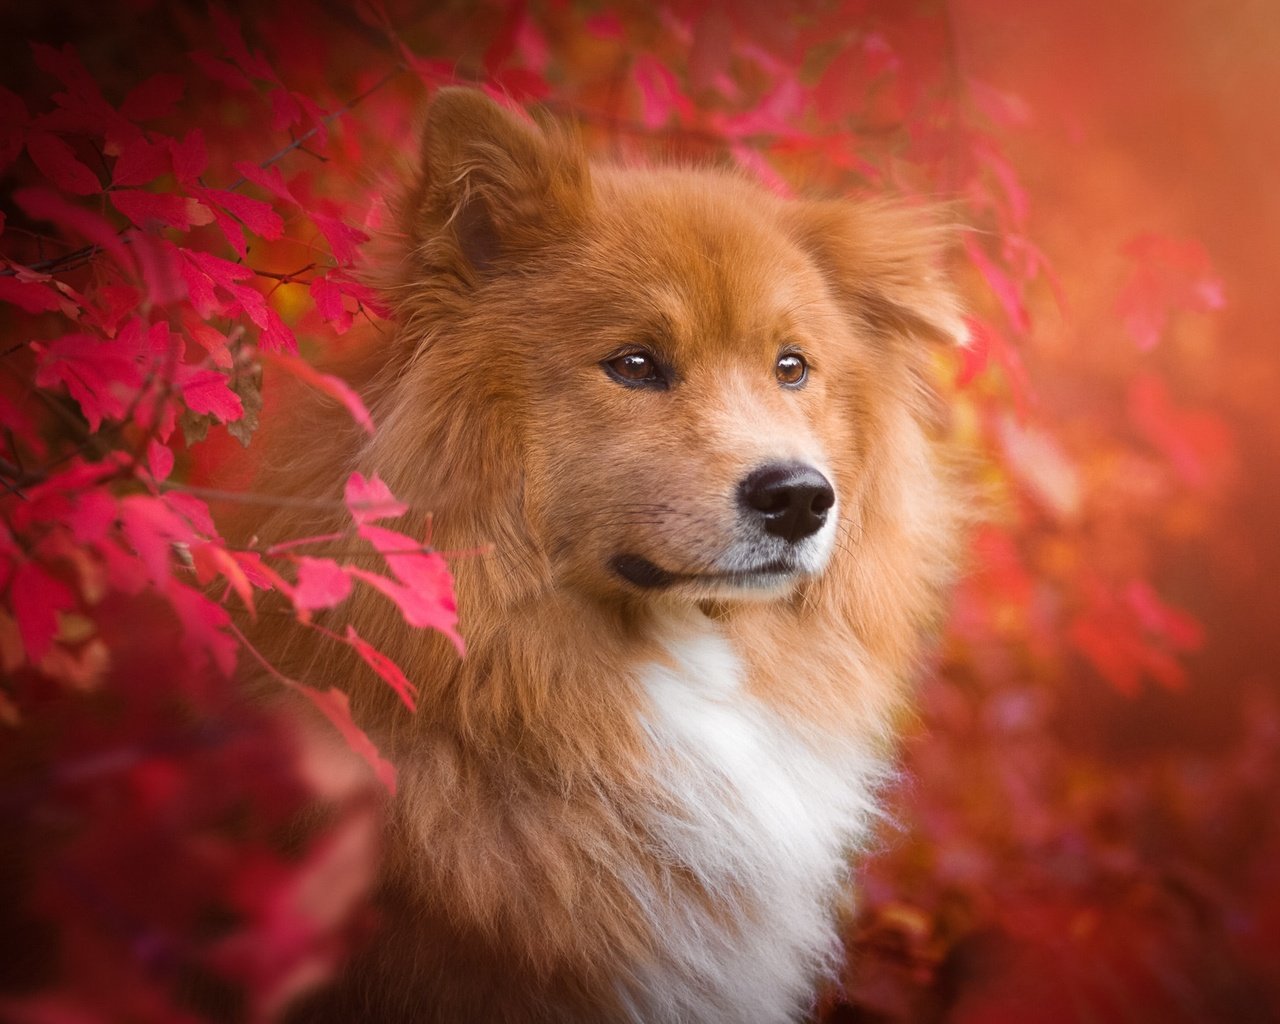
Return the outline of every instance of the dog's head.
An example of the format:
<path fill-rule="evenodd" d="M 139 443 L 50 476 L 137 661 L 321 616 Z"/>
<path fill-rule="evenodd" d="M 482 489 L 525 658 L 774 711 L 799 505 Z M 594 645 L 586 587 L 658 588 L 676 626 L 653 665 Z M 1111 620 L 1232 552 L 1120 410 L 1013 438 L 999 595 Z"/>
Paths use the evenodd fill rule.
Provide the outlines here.
<path fill-rule="evenodd" d="M 963 324 L 934 267 L 939 233 L 911 213 L 880 204 L 806 203 L 778 199 L 732 173 L 591 167 L 564 130 L 525 122 L 472 90 L 444 90 L 429 108 L 421 174 L 401 213 L 408 245 L 396 289 L 408 347 L 393 386 L 401 394 L 384 427 L 399 448 L 426 422 L 402 411 L 406 404 L 435 412 L 430 438 L 419 439 L 418 459 L 432 460 L 431 445 L 449 445 L 456 476 L 473 475 L 474 484 L 436 478 L 423 503 L 444 502 L 498 542 L 531 548 L 518 556 L 557 584 L 598 594 L 695 600 L 784 596 L 825 571 L 837 550 L 856 546 L 869 505 L 886 486 L 882 438 L 902 419 L 918 416 L 923 337 L 961 337 Z M 398 487 L 413 489 L 414 469 L 401 454 Z M 505 519 L 467 510 L 503 506 Z M 911 461 L 920 453 L 899 447 L 895 457 Z"/>

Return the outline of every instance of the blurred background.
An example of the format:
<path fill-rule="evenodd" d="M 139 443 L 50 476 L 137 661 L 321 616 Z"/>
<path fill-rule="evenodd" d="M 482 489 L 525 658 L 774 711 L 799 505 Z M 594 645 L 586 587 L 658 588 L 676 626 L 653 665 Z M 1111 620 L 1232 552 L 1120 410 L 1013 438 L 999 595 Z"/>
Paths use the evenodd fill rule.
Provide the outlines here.
<path fill-rule="evenodd" d="M 1280 8 L 1269 0 L 1086 0 L 1070 4 L 997 0 L 854 0 L 778 5 L 711 0 L 624 4 L 578 2 L 232 4 L 216 8 L 135 0 L 105 7 L 59 3 L 8 10 L 1 45 L 4 258 L 26 267 L 53 259 L 52 277 L 93 298 L 101 280 L 13 196 L 48 177 L 21 149 L 38 114 L 70 108 L 55 96 L 76 73 L 29 46 L 71 47 L 113 107 L 154 72 L 181 80 L 180 101 L 152 112 L 152 141 L 204 139 L 207 182 L 243 184 L 240 160 L 279 168 L 292 198 L 255 179 L 243 191 L 284 215 L 281 234 L 260 226 L 242 263 L 308 358 L 325 361 L 377 328 L 376 311 L 341 274 L 357 258 L 343 247 L 379 230 L 385 177 L 413 153 L 415 116 L 432 89 L 458 80 L 577 119 L 594 154 L 643 162 L 696 159 L 737 165 L 781 192 L 894 193 L 947 206 L 965 227 L 953 261 L 973 312 L 974 347 L 938 356 L 937 376 L 987 509 L 942 647 L 923 684 L 879 849 L 859 871 L 860 911 L 848 934 L 850 965 L 814 1011 L 824 1021 L 1269 1021 L 1280 1007 L 1280 701 L 1279 358 L 1280 294 L 1274 271 L 1280 234 Z M 109 654 L 86 685 L 7 644 L 2 710 L 12 736 L 0 796 L 19 824 L 2 889 L 14 909 L 0 1010 L 28 1022 L 199 1019 L 228 985 L 246 990 L 231 1017 L 270 1020 L 292 994 L 324 975 L 361 932 L 358 898 L 326 910 L 322 955 L 284 956 L 299 934 L 262 910 L 304 863 L 271 837 L 301 796 L 272 793 L 260 830 L 227 828 L 225 815 L 156 817 L 155 778 L 96 773 L 91 794 L 56 772 L 85 742 L 105 756 L 140 747 L 172 775 L 171 800 L 188 799 L 210 771 L 233 793 L 257 780 L 232 768 L 216 732 L 193 745 L 146 745 L 149 725 L 120 710 L 153 702 L 154 636 L 109 600 L 84 610 Z M 177 481 L 234 492 L 250 486 L 256 451 L 215 421 L 171 440 Z M 102 909 L 126 862 L 144 878 L 155 869 L 230 893 L 234 913 L 135 904 L 128 915 Z M 7 461 L 33 460 L 28 429 L 50 459 L 85 446 L 65 416 L 34 426 L 10 412 Z M 233 734 L 290 786 L 335 794 L 286 760 L 279 736 L 260 722 Z M 137 228 L 235 261 L 234 243 L 211 223 L 142 225 Z M 68 329 L 16 306 L 1 320 L 14 348 Z M 0 396 L 19 410 L 40 387 L 22 353 L 7 360 Z M 89 162 L 94 141 L 83 112 L 45 123 Z M 262 391 L 264 431 L 281 394 L 269 366 Z M 216 872 L 190 830 L 222 836 Z M 192 188 L 170 174 L 145 184 L 157 196 Z M 338 284 L 340 301 L 307 285 L 320 273 Z M 73 201 L 127 223 L 94 195 Z M 355 836 L 368 808 L 338 821 Z M 245 312 L 223 311 L 228 338 Z M 236 502 L 208 497 L 216 519 Z M 6 607 L 30 600 L 11 582 Z M 91 703 L 116 691 L 110 716 Z"/>

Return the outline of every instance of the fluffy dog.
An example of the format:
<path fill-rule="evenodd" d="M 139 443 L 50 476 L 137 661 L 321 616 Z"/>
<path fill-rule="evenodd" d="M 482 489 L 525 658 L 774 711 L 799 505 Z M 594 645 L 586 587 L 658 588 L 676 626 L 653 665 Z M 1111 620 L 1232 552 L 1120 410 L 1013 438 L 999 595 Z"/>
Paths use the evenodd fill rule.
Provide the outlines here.
<path fill-rule="evenodd" d="M 385 925 L 336 986 L 305 1007 L 304 1020 L 570 1022 L 784 1022 L 804 1015 L 820 975 L 839 961 L 837 917 L 850 857 L 866 839 L 896 717 L 952 568 L 961 513 L 936 439 L 927 376 L 930 342 L 960 340 L 964 323 L 936 265 L 946 234 L 912 212 L 882 203 L 785 201 L 726 171 L 628 168 L 589 163 L 570 130 L 523 121 L 472 90 L 442 90 L 429 107 L 419 171 L 399 204 L 400 245 L 387 274 L 396 331 L 370 355 L 368 393 L 380 431 L 367 441 L 325 424 L 292 486 L 335 497 L 349 471 L 379 474 L 399 497 L 433 513 L 438 548 L 492 550 L 453 561 L 466 659 L 439 637 L 407 629 L 379 594 L 356 595 L 343 610 L 423 688 L 415 717 L 372 686 L 354 693 L 357 716 L 400 769 L 400 792 L 391 811 L 381 904 Z M 281 636 L 273 649 L 293 673 L 332 678 L 334 652 Z M 327 528 L 287 510 L 263 533 L 283 536 Z"/>

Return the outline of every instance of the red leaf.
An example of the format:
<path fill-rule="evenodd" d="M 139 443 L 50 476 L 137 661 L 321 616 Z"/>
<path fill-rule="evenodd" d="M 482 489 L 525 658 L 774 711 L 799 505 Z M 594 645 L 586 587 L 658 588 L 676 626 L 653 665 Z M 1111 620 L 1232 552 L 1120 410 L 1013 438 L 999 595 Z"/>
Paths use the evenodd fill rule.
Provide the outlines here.
<path fill-rule="evenodd" d="M 148 466 L 153 477 L 157 481 L 162 481 L 168 477 L 174 467 L 174 456 L 172 448 L 153 439 L 148 442 L 147 454 L 148 460 Z"/>
<path fill-rule="evenodd" d="M 232 61 L 248 76 L 275 82 L 278 78 L 271 66 L 261 54 L 255 51 L 251 52 L 245 42 L 238 25 L 226 10 L 215 5 L 209 8 L 218 39 Z"/>
<path fill-rule="evenodd" d="M 121 499 L 119 509 L 122 532 L 147 568 L 151 581 L 158 586 L 164 586 L 169 578 L 173 542 L 191 544 L 196 538 L 188 523 L 174 513 L 161 499 L 148 495 L 130 495 Z"/>
<path fill-rule="evenodd" d="M 96 174 L 77 158 L 69 145 L 55 136 L 47 133 L 37 133 L 27 141 L 27 151 L 42 174 L 61 190 L 77 195 L 94 195 L 102 192 L 102 186 Z"/>
<path fill-rule="evenodd" d="M 297 205 L 297 200 L 293 195 L 285 181 L 279 167 L 271 166 L 264 168 L 252 163 L 242 161 L 233 163 L 234 169 L 246 179 L 258 185 L 274 195 L 291 203 Z"/>
<path fill-rule="evenodd" d="M 196 201 L 179 195 L 154 193 L 140 190 L 128 189 L 124 190 L 114 190 L 109 193 L 112 204 L 140 228 L 148 229 L 155 225 L 174 227 L 185 231 L 194 225 L 209 223 L 212 215 Z"/>
<path fill-rule="evenodd" d="M 266 307 L 265 311 L 266 319 L 266 326 L 262 331 L 259 338 L 259 343 L 264 354 L 282 353 L 287 354 L 295 354 L 298 349 L 296 337 L 273 308 Z"/>
<path fill-rule="evenodd" d="M 104 418 L 118 419 L 124 416 L 132 399 L 145 380 L 143 371 L 136 358 L 115 344 L 88 335 L 76 334 L 62 337 L 45 345 L 31 344 L 41 357 L 35 380 L 39 387 L 50 387 L 61 381 L 80 406 L 92 431 L 96 431 Z"/>
<path fill-rule="evenodd" d="M 192 186 L 207 168 L 208 160 L 203 134 L 199 128 L 190 131 L 181 142 L 171 139 L 169 142 L 174 172 L 178 179 L 183 185 Z"/>
<path fill-rule="evenodd" d="M 355 472 L 349 477 L 344 489 L 344 500 L 355 522 L 361 525 L 381 519 L 397 517 L 406 513 L 408 506 L 398 501 L 384 482 L 376 475 L 367 480 L 362 474 Z M 419 545 L 408 539 L 404 547 L 414 548 Z"/>
<path fill-rule="evenodd" d="M 382 757 L 376 746 L 352 719 L 348 696 L 342 691 L 332 687 L 323 692 L 291 680 L 287 684 L 311 701 L 339 731 L 352 751 L 365 760 L 379 780 L 393 797 L 396 791 L 396 771 L 394 766 Z"/>
<path fill-rule="evenodd" d="M 213 205 L 209 207 L 216 223 L 223 235 L 234 250 L 241 258 L 248 258 L 248 247 L 241 224 L 217 206 Z"/>
<path fill-rule="evenodd" d="M 162 495 L 161 500 L 171 512 L 179 516 L 189 524 L 192 529 L 204 537 L 217 539 L 218 533 L 206 503 L 198 497 L 178 491 L 171 491 Z"/>
<path fill-rule="evenodd" d="M 243 416 L 243 408 L 240 398 L 229 388 L 227 376 L 220 371 L 207 369 L 195 369 L 183 366 L 179 368 L 177 376 L 182 396 L 188 407 L 194 413 L 211 415 L 221 422 L 237 421 Z"/>
<path fill-rule="evenodd" d="M 1221 308 L 1224 303 L 1222 282 L 1213 271 L 1208 255 L 1200 243 L 1146 233 L 1130 241 L 1123 250 L 1138 266 L 1117 300 L 1117 310 L 1139 349 L 1148 352 L 1158 344 L 1172 312 L 1182 309 L 1206 312 Z"/>
<path fill-rule="evenodd" d="M 1010 323 L 1018 332 L 1025 333 L 1030 329 L 1030 317 L 1023 303 L 1020 291 L 1008 274 L 991 260 L 979 244 L 966 235 L 964 246 L 967 254 L 1001 305 Z"/>
<path fill-rule="evenodd" d="M 115 525 L 118 515 L 118 505 L 113 495 L 104 486 L 79 491 L 73 495 L 71 512 L 62 517 L 77 544 L 84 546 L 103 542 Z"/>
<path fill-rule="evenodd" d="M 0 172 L 4 171 L 19 155 L 26 143 L 30 117 L 24 101 L 16 94 L 0 85 Z"/>
<path fill-rule="evenodd" d="M 326 239 L 336 262 L 343 266 L 355 262 L 358 255 L 357 245 L 369 239 L 365 233 L 333 217 L 318 213 L 311 212 L 311 218 Z"/>
<path fill-rule="evenodd" d="M 166 596 L 181 622 L 184 632 L 184 646 L 189 657 L 198 659 L 204 655 L 226 676 L 230 676 L 234 670 L 238 654 L 239 646 L 235 638 L 226 631 L 231 619 L 226 610 L 200 593 L 172 579 L 166 589 Z"/>
<path fill-rule="evenodd" d="M 439 597 L 419 591 L 377 574 L 355 568 L 349 569 L 352 575 L 364 581 L 382 593 L 397 606 L 406 623 L 416 628 L 433 628 L 449 637 L 461 656 L 465 653 L 465 643 L 456 630 L 457 616 L 451 590 L 451 580 L 440 558 L 443 578 L 450 589 L 448 597 Z"/>
<path fill-rule="evenodd" d="M 169 171 L 170 163 L 170 147 L 160 144 L 153 144 L 139 138 L 126 145 L 117 158 L 113 168 L 112 183 L 117 186 L 133 186 L 147 184 Z"/>
<path fill-rule="evenodd" d="M 339 378 L 319 371 L 301 358 L 274 353 L 264 353 L 264 361 L 280 368 L 299 380 L 321 391 L 340 402 L 348 411 L 354 420 L 370 434 L 374 432 L 374 423 L 358 394 Z"/>
<path fill-rule="evenodd" d="M 317 309 L 325 320 L 333 325 L 337 333 L 342 334 L 352 326 L 353 314 L 345 309 L 343 302 L 343 290 L 326 275 L 314 278 L 310 285 L 310 291 Z"/>
<path fill-rule="evenodd" d="M 205 587 L 218 575 L 223 576 L 239 596 L 245 607 L 253 614 L 254 610 L 253 587 L 240 562 L 219 543 L 207 542 L 191 546 L 191 552 L 198 580 Z"/>
<path fill-rule="evenodd" d="M 641 94 L 641 119 L 646 128 L 653 130 L 664 127 L 674 114 L 682 120 L 687 120 L 693 113 L 693 104 L 682 94 L 679 84 L 674 75 L 664 64 L 648 54 L 642 54 L 635 61 L 632 74 Z"/>
<path fill-rule="evenodd" d="M 31 281 L 24 281 L 11 277 L 0 277 L 0 302 L 10 303 L 31 314 L 57 310 L 61 307 L 61 301 L 57 292 L 42 283 Z"/>
<path fill-rule="evenodd" d="M 15 616 L 24 649 L 31 664 L 37 665 L 50 648 L 57 631 L 57 612 L 67 612 L 76 605 L 75 596 L 70 588 L 34 562 L 26 561 L 18 566 L 10 584 L 10 605 Z"/>
<path fill-rule="evenodd" d="M 203 190 L 202 197 L 217 203 L 240 220 L 253 232 L 269 240 L 275 240 L 282 236 L 284 227 L 282 218 L 268 203 L 227 190 Z"/>
<path fill-rule="evenodd" d="M 119 235 L 106 219 L 97 214 L 70 203 L 58 193 L 44 187 L 30 187 L 15 191 L 13 197 L 18 206 L 32 218 L 51 222 L 113 253 L 124 266 L 132 268 L 133 263 Z"/>
<path fill-rule="evenodd" d="M 295 606 L 300 612 L 336 606 L 347 597 L 351 588 L 351 579 L 347 571 L 331 559 L 302 556 L 298 561 L 297 582 L 291 596 Z"/>
<path fill-rule="evenodd" d="M 272 112 L 271 126 L 273 131 L 282 131 L 299 122 L 302 118 L 302 109 L 290 91 L 282 87 L 274 90 L 270 93 L 270 101 Z"/>
<path fill-rule="evenodd" d="M 398 532 L 365 523 L 359 526 L 359 534 L 380 552 L 397 579 L 393 580 L 353 568 L 351 572 L 380 591 L 397 605 L 406 622 L 416 627 L 438 629 L 453 641 L 460 654 L 464 653 L 464 643 L 456 630 L 457 618 L 452 578 L 444 559 L 438 552 L 426 550 L 411 538 Z"/>
<path fill-rule="evenodd" d="M 204 51 L 194 51 L 187 54 L 193 63 L 208 77 L 215 82 L 237 91 L 252 91 L 254 87 L 251 81 L 237 68 L 229 62 L 216 58 Z"/>
<path fill-rule="evenodd" d="M 411 713 L 416 711 L 417 688 L 391 659 L 359 636 L 352 626 L 348 625 L 346 631 L 347 642 L 355 649 L 370 667 L 394 689 Z"/>
<path fill-rule="evenodd" d="M 59 50 L 45 44 L 33 43 L 31 48 L 36 63 L 39 68 L 59 79 L 73 94 L 83 97 L 102 99 L 97 84 L 80 59 L 73 46 L 66 44 Z"/>
<path fill-rule="evenodd" d="M 170 74 L 156 74 L 131 90 L 126 96 L 120 108 L 122 116 L 134 121 L 147 121 L 159 119 L 169 116 L 184 93 L 185 83 L 181 76 Z"/>
<path fill-rule="evenodd" d="M 1230 429 L 1222 418 L 1211 413 L 1181 409 L 1175 405 L 1163 380 L 1153 374 L 1141 374 L 1133 381 L 1128 393 L 1128 409 L 1131 419 L 1146 440 L 1167 459 L 1175 471 L 1185 482 L 1194 487 L 1205 487 L 1230 463 L 1233 447 Z"/>

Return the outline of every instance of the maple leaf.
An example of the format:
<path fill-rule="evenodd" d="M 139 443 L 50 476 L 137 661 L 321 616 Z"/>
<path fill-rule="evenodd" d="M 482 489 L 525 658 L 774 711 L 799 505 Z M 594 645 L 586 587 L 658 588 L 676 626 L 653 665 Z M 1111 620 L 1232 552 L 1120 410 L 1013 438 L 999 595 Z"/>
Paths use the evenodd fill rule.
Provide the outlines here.
<path fill-rule="evenodd" d="M 221 371 L 183 366 L 178 368 L 176 379 L 184 401 L 192 412 L 203 415 L 211 415 L 221 423 L 241 419 L 244 410 L 240 398 L 229 388 L 227 375 Z"/>
<path fill-rule="evenodd" d="M 27 140 L 27 152 L 44 177 L 64 191 L 83 196 L 93 195 L 102 191 L 102 185 L 96 174 L 77 158 L 69 145 L 56 136 L 46 133 L 36 133 Z"/>
<path fill-rule="evenodd" d="M 291 595 L 294 606 L 300 611 L 308 611 L 332 607 L 345 600 L 351 589 L 351 578 L 347 571 L 332 559 L 303 556 L 298 559 L 297 581 Z"/>
<path fill-rule="evenodd" d="M 29 661 L 34 664 L 39 663 L 51 647 L 58 627 L 57 614 L 71 610 L 76 604 L 75 594 L 66 584 L 52 575 L 36 562 L 27 561 L 20 564 L 14 572 L 10 584 L 10 600 L 23 646 Z"/>
<path fill-rule="evenodd" d="M 32 343 L 32 348 L 40 358 L 36 379 L 37 386 L 50 387 L 61 382 L 79 405 L 93 431 L 97 431 L 105 418 L 119 419 L 124 417 L 134 396 L 144 383 L 144 371 L 136 355 L 121 350 L 115 345 L 86 334 L 69 334 L 46 344 Z"/>
<path fill-rule="evenodd" d="M 120 114 L 133 121 L 149 121 L 162 119 L 172 114 L 175 107 L 185 92 L 186 82 L 181 76 L 173 74 L 156 74 L 131 89 L 120 106 Z"/>
<path fill-rule="evenodd" d="M 384 482 L 377 476 L 367 479 L 358 472 L 350 474 L 344 489 L 344 500 L 355 522 L 362 525 L 381 519 L 398 517 L 408 511 L 408 506 L 397 500 Z M 416 546 L 412 541 L 407 546 L 411 548 Z"/>
<path fill-rule="evenodd" d="M 377 674 L 392 687 L 410 712 L 416 712 L 417 688 L 404 674 L 396 663 L 359 636 L 354 627 L 347 625 L 345 640 Z"/>
<path fill-rule="evenodd" d="M 352 718 L 349 699 L 343 691 L 331 687 L 323 691 L 292 681 L 287 681 L 290 688 L 304 696 L 334 725 L 352 750 L 366 762 L 391 796 L 396 794 L 396 768 L 382 756 L 376 746 Z"/>
<path fill-rule="evenodd" d="M 374 433 L 374 424 L 363 402 L 355 391 L 341 379 L 318 370 L 302 359 L 286 354 L 270 352 L 264 354 L 264 362 L 283 370 L 295 378 L 331 397 L 343 405 L 354 420 L 368 433 Z"/>
<path fill-rule="evenodd" d="M 10 303 L 29 313 L 35 313 L 55 311 L 63 307 L 58 294 L 53 289 L 38 281 L 25 281 L 15 277 L 0 278 L 0 302 Z"/>
<path fill-rule="evenodd" d="M 160 143 L 151 143 L 143 139 L 137 139 L 126 146 L 117 158 L 112 171 L 112 185 L 117 186 L 133 186 L 147 184 L 169 171 L 171 164 L 171 152 L 169 147 Z"/>

